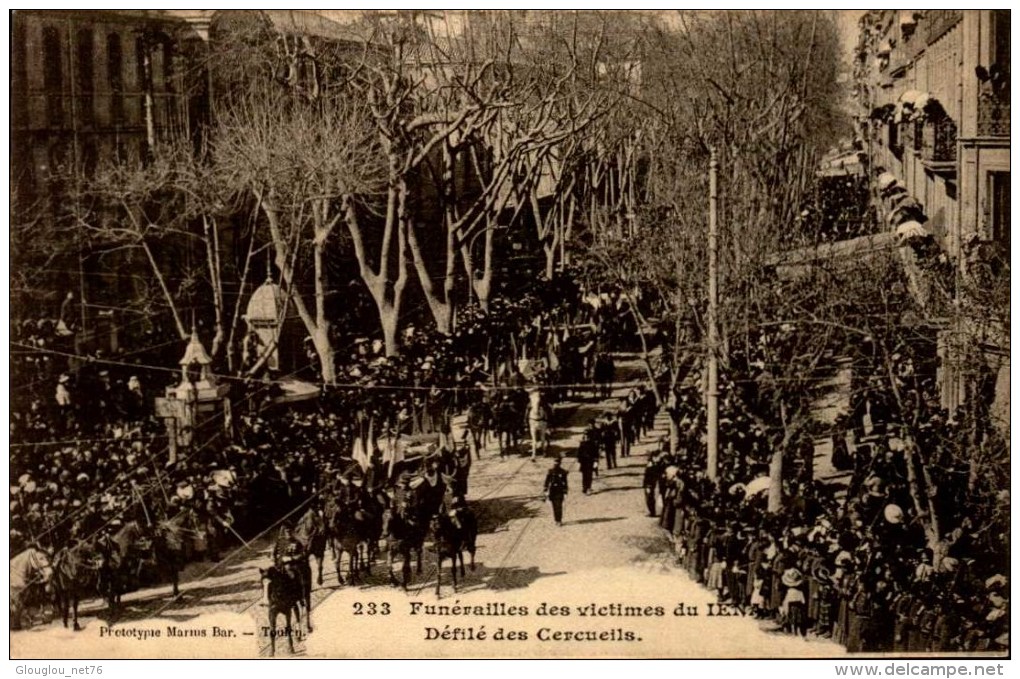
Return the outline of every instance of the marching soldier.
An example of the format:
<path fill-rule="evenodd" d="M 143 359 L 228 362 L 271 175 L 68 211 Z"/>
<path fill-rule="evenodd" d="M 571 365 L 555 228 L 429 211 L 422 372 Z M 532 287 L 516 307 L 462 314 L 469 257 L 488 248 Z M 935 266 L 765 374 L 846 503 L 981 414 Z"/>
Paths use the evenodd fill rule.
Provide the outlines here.
<path fill-rule="evenodd" d="M 557 526 L 562 526 L 563 510 L 563 503 L 568 491 L 567 471 L 561 467 L 561 458 L 557 456 L 554 461 L 553 467 L 548 471 L 544 485 L 544 489 L 545 499 L 551 502 L 553 507 L 554 519 Z"/>
<path fill-rule="evenodd" d="M 607 470 L 617 468 L 616 448 L 619 437 L 618 427 L 611 416 L 607 415 L 602 425 L 599 430 L 601 435 L 601 446 L 605 453 L 606 465 Z"/>
<path fill-rule="evenodd" d="M 595 470 L 599 456 L 599 452 L 597 440 L 598 432 L 592 425 L 584 434 L 577 451 L 577 457 L 582 476 L 582 492 L 586 495 L 591 492 L 593 473 Z"/>

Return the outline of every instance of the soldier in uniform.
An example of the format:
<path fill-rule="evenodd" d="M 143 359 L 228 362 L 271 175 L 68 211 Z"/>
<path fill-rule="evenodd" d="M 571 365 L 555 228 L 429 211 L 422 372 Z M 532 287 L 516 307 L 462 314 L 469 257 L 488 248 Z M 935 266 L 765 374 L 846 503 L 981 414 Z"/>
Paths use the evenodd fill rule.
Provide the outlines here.
<path fill-rule="evenodd" d="M 607 469 L 613 469 L 617 467 L 616 451 L 616 447 L 619 436 L 618 427 L 612 416 L 606 414 L 604 422 L 599 430 L 601 435 L 601 446 L 605 453 Z"/>
<path fill-rule="evenodd" d="M 597 438 L 598 434 L 593 423 L 585 432 L 578 448 L 577 455 L 578 462 L 582 475 L 582 492 L 587 495 L 591 492 L 593 476 L 599 456 Z"/>
<path fill-rule="evenodd" d="M 276 567 L 280 568 L 289 563 L 300 558 L 302 547 L 293 534 L 293 526 L 288 522 L 282 526 L 277 536 L 273 551 L 273 560 Z"/>
<path fill-rule="evenodd" d="M 555 522 L 557 526 L 562 526 L 563 510 L 563 503 L 568 491 L 567 472 L 561 467 L 561 458 L 557 457 L 547 474 L 544 485 L 544 490 L 545 498 L 552 503 Z"/>

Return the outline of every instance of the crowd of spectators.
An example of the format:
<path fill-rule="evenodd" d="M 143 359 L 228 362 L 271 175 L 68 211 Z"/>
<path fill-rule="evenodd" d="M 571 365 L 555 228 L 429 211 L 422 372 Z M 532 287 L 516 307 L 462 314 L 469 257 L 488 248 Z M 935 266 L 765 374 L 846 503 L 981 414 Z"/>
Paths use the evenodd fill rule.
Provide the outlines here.
<path fill-rule="evenodd" d="M 740 446 L 750 454 L 731 457 L 723 453 L 718 483 L 709 481 L 704 470 L 703 414 L 697 392 L 688 389 L 670 403 L 680 423 L 678 454 L 670 454 L 666 440 L 648 462 L 645 485 L 652 513 L 660 506 L 659 522 L 672 538 L 677 561 L 699 582 L 715 592 L 719 600 L 774 622 L 790 634 L 827 636 L 853 652 L 919 652 L 1006 651 L 1008 647 L 1008 545 L 970 514 L 965 485 L 951 481 L 966 470 L 950 460 L 967 441 L 967 425 L 936 412 L 917 432 L 904 423 L 879 382 L 873 382 L 861 398 L 877 405 L 858 407 L 838 423 L 839 437 L 850 441 L 851 450 L 841 450 L 850 478 L 841 483 L 823 483 L 806 474 L 789 474 L 782 482 L 783 503 L 780 510 L 769 512 L 769 462 L 763 437 L 750 427 Z M 729 387 L 722 409 L 723 416 L 746 426 L 754 420 Z M 917 479 L 911 456 L 925 452 L 929 487 Z M 931 501 L 919 511 L 916 503 Z"/>
<path fill-rule="evenodd" d="M 153 402 L 164 386 L 181 381 L 180 369 L 138 365 L 129 359 L 131 349 L 123 346 L 117 354 L 83 353 L 64 323 L 46 321 L 15 323 L 11 388 L 15 391 L 11 424 L 10 548 L 12 555 L 35 543 L 50 551 L 77 539 L 86 539 L 135 519 L 145 526 L 190 508 L 197 518 L 195 552 L 213 559 L 223 544 L 253 536 L 312 496 L 324 476 L 353 471 L 388 477 L 394 469 L 381 466 L 381 450 L 369 450 L 361 465 L 352 461 L 354 439 L 375 440 L 378 447 L 397 435 L 448 434 L 452 417 L 482 395 L 481 384 L 518 380 L 509 333 L 520 335 L 522 326 L 542 328 L 532 341 L 558 349 L 551 312 L 532 299 L 511 303 L 495 299 L 493 313 L 464 318 L 453 337 L 407 327 L 400 356 L 386 357 L 380 341 L 359 340 L 338 357 L 338 382 L 310 402 L 279 406 L 283 392 L 274 375 L 226 379 L 231 387 L 233 426 L 229 436 L 222 428 L 222 414 L 199 414 L 189 441 L 178 437 L 179 449 L 173 460 L 165 422 L 155 417 Z M 532 379 L 556 380 L 555 372 L 531 375 Z"/>

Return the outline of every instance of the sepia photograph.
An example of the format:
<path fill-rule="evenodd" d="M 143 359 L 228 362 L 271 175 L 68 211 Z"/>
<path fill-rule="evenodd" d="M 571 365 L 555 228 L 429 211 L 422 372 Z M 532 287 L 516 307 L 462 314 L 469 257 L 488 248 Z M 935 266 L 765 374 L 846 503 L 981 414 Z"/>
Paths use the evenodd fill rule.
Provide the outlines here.
<path fill-rule="evenodd" d="M 21 674 L 102 674 L 101 659 L 824 659 L 841 675 L 872 659 L 885 675 L 927 674 L 925 661 L 960 658 L 963 675 L 999 675 L 1010 654 L 1010 10 L 620 10 L 596 9 L 432 10 L 28 10 L 9 10 L 9 654 Z"/>

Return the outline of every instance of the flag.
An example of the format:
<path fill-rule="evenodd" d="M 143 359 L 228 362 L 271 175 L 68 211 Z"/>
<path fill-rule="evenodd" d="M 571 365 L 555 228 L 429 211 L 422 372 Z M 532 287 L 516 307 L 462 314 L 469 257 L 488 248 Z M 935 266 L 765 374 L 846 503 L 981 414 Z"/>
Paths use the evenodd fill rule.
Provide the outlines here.
<path fill-rule="evenodd" d="M 388 467 L 388 476 L 392 478 L 395 466 L 404 460 L 404 446 L 399 436 L 387 436 L 385 447 L 383 453 L 383 461 Z"/>
<path fill-rule="evenodd" d="M 352 455 L 353 460 L 357 462 L 363 471 L 367 470 L 370 460 L 364 440 L 360 437 L 355 437 L 353 444 Z"/>

